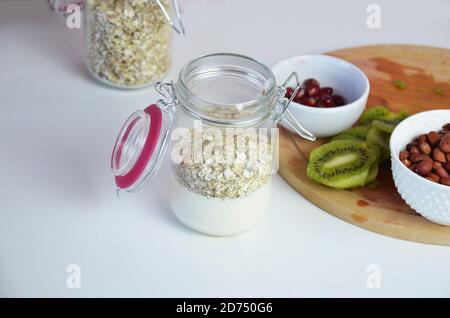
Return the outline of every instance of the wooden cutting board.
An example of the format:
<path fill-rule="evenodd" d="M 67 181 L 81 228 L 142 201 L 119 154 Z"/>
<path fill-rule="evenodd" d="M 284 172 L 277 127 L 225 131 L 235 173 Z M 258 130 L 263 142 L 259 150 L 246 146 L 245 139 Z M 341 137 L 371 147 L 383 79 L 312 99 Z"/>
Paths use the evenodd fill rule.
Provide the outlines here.
<path fill-rule="evenodd" d="M 402 200 L 394 185 L 389 164 L 381 165 L 377 186 L 348 190 L 338 190 L 327 187 L 310 180 L 305 174 L 310 151 L 326 141 L 322 140 L 312 143 L 299 138 L 285 129 L 281 128 L 280 139 L 280 175 L 297 191 L 314 204 L 331 214 L 347 222 L 377 233 L 401 239 L 429 244 L 450 245 L 450 228 L 429 222 L 414 211 Z M 411 114 L 431 109 L 450 108 L 450 50 L 423 46 L 399 45 L 381 45 L 352 48 L 336 51 L 328 54 L 347 60 L 361 68 L 369 78 L 371 89 L 368 105 L 382 104 L 394 111 L 408 110 Z M 404 80 L 408 86 L 402 91 L 393 84 L 393 80 Z"/>

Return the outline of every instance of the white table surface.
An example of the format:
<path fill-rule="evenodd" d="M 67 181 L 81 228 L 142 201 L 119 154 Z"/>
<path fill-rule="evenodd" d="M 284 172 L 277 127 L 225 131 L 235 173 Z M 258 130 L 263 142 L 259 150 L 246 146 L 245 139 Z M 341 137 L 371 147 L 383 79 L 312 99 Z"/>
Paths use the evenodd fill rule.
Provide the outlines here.
<path fill-rule="evenodd" d="M 412 243 L 378 235 L 346 223 L 320 210 L 292 190 L 279 176 L 275 176 L 271 212 L 262 225 L 242 236 L 227 238 L 213 238 L 196 233 L 180 225 L 170 210 L 167 199 L 168 159 L 159 173 L 140 193 L 116 199 L 109 161 L 113 143 L 119 128 L 130 113 L 149 104 L 157 98 L 152 89 L 128 92 L 116 90 L 100 85 L 89 77 L 83 63 L 83 31 L 66 29 L 63 17 L 49 11 L 45 0 L 1 0 L 0 5 L 0 158 L 1 175 L 0 210 L 0 297 L 38 296 L 82 297 L 87 296 L 267 297 L 346 296 L 450 296 L 450 248 Z M 181 66 L 192 58 L 211 52 L 232 51 L 252 56 L 270 65 L 285 57 L 367 44 L 392 43 L 410 43 L 449 47 L 450 32 L 449 23 L 450 2 L 446 0 L 420 1 L 376 1 L 382 8 L 382 29 L 366 28 L 367 6 L 375 1 L 276 1 L 186 0 L 181 2 L 188 36 L 174 39 L 174 67 L 167 78 L 174 79 Z M 68 264 L 79 264 L 81 268 L 81 289 L 69 289 L 66 285 Z M 381 288 L 367 288 L 367 267 L 374 263 L 381 269 Z"/>

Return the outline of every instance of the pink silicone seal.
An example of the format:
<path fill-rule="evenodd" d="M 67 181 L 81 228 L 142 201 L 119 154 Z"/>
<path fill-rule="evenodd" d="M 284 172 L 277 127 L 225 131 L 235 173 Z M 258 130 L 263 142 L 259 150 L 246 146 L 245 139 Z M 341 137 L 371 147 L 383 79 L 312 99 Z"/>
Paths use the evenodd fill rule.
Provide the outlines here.
<path fill-rule="evenodd" d="M 144 141 L 144 144 L 140 153 L 136 161 L 129 171 L 122 175 L 116 175 L 115 180 L 116 184 L 119 189 L 126 189 L 132 187 L 146 171 L 146 169 L 154 153 L 160 137 L 162 124 L 162 113 L 158 105 L 152 104 L 143 111 L 150 116 L 150 127 Z M 134 119 L 128 126 L 122 138 L 116 142 L 116 146 L 117 150 L 114 151 L 112 160 L 119 163 L 123 150 L 133 129 L 134 125 L 137 123 L 138 119 Z M 114 153 L 116 154 L 114 158 Z"/>

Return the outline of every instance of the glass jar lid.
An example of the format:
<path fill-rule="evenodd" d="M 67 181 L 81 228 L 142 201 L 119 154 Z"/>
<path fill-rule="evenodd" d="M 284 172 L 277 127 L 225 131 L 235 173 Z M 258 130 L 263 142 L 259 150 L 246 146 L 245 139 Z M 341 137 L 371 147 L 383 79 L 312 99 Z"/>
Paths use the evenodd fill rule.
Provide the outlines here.
<path fill-rule="evenodd" d="M 115 143 L 111 159 L 111 168 L 115 177 L 115 182 L 118 189 L 133 192 L 139 189 L 144 183 L 148 179 L 158 170 L 167 148 L 169 131 L 173 123 L 173 114 L 169 111 L 165 111 L 153 103 L 145 109 L 137 111 L 130 116 L 122 127 Z"/>

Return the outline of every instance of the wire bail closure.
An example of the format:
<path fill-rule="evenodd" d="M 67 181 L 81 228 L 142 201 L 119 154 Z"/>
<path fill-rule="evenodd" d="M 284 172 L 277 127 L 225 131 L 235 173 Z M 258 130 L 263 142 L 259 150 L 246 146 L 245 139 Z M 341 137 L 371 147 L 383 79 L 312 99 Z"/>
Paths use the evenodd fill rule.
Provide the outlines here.
<path fill-rule="evenodd" d="M 277 114 L 276 119 L 277 123 L 281 123 L 283 120 L 299 135 L 305 139 L 312 141 L 316 141 L 316 137 L 312 133 L 307 130 L 299 123 L 288 109 L 288 108 L 301 87 L 301 86 L 297 72 L 293 72 L 285 81 L 280 88 L 281 88 L 281 94 L 282 96 L 279 102 L 282 106 L 281 111 Z M 296 86 L 294 90 L 289 99 L 285 97 L 286 90 L 289 83 L 292 79 L 295 79 Z M 284 115 L 288 114 L 288 118 Z"/>
<path fill-rule="evenodd" d="M 182 21 L 180 12 L 177 0 L 172 0 L 172 2 L 176 17 L 176 19 L 175 24 L 172 20 L 166 9 L 163 5 L 160 0 L 155 0 L 159 6 L 168 22 L 173 29 L 181 36 L 185 36 L 185 29 Z"/>
<path fill-rule="evenodd" d="M 178 103 L 174 90 L 174 85 L 172 80 L 171 82 L 165 83 L 161 82 L 157 82 L 154 87 L 155 89 L 164 99 L 159 99 L 156 103 L 160 108 L 166 111 L 172 111 L 172 110 Z"/>

